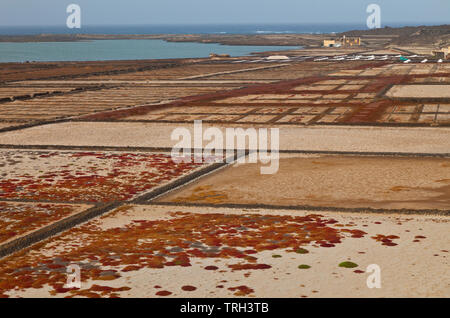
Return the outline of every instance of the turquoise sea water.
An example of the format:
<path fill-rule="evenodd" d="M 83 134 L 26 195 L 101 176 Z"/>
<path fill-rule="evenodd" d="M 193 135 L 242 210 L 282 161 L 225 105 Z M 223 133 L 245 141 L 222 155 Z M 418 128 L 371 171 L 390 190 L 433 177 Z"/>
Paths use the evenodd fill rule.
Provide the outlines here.
<path fill-rule="evenodd" d="M 44 42 L 10 43 L 8 42 L 0 43 L 0 62 L 50 61 L 80 61 L 113 60 L 154 59 L 179 58 L 187 58 L 206 57 L 211 53 L 224 54 L 228 54 L 232 56 L 241 56 L 248 55 L 254 52 L 270 51 L 300 48 L 301 47 L 283 46 L 232 46 L 216 44 L 190 43 L 182 43 L 168 42 L 161 40 L 99 40 L 97 41 L 75 42 Z"/>
<path fill-rule="evenodd" d="M 228 54 L 235 56 L 248 55 L 253 52 L 284 50 L 292 47 L 248 46 L 225 46 L 217 44 L 183 43 L 170 43 L 160 40 L 101 40 L 103 41 L 81 42 L 46 43 L 0 43 L 0 62 L 47 61 L 76 61 L 99 60 L 150 59 L 175 58 L 206 57 L 209 53 Z M 317 33 L 327 33 L 366 29 L 365 21 L 359 24 L 301 24 L 241 24 L 157 25 L 124 25 L 84 26 L 80 29 L 68 29 L 65 25 L 53 26 L 26 26 L 20 27 L 0 26 L 0 35 L 33 35 L 45 33 L 50 34 L 74 34 L 78 33 L 89 34 L 264 34 Z M 403 26 L 394 23 L 391 27 Z"/>

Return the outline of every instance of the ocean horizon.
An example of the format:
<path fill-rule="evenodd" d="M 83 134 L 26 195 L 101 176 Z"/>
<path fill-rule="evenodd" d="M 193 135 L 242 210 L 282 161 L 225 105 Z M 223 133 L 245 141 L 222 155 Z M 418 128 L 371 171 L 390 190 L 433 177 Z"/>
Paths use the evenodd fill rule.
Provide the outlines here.
<path fill-rule="evenodd" d="M 364 20 L 360 23 L 343 24 L 345 23 L 290 24 L 188 24 L 146 25 L 82 25 L 82 29 L 69 29 L 65 25 L 55 26 L 0 26 L 0 35 L 27 35 L 50 34 L 145 34 L 271 34 L 308 33 L 312 34 L 331 33 L 336 33 L 354 30 L 363 30 L 368 28 Z M 416 21 L 409 23 L 385 23 L 381 27 L 387 26 L 391 27 L 414 26 L 418 25 Z M 432 25 L 433 23 L 422 22 L 420 25 Z"/>

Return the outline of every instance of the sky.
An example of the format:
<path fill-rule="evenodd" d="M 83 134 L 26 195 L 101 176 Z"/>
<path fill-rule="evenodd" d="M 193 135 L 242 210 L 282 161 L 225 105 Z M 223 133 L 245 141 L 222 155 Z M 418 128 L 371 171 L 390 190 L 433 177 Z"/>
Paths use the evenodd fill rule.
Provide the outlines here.
<path fill-rule="evenodd" d="M 364 24 L 369 14 L 365 10 L 370 3 L 380 4 L 382 25 L 396 24 L 413 25 L 450 23 L 450 0 L 298 0 L 68 0 L 0 0 L 0 26 L 64 26 L 67 18 L 66 7 L 72 3 L 80 5 L 82 12 L 82 20 L 84 25 L 129 25 L 152 24 L 286 24 L 292 23 L 299 24 L 323 23 Z"/>

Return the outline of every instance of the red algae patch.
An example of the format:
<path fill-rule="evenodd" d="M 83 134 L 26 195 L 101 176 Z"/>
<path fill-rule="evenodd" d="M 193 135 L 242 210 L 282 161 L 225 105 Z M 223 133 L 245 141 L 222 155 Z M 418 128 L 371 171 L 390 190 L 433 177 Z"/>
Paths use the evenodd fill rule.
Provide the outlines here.
<path fill-rule="evenodd" d="M 268 269 L 272 267 L 272 266 L 265 264 L 233 264 L 227 266 L 233 270 L 249 270 L 264 269 Z"/>
<path fill-rule="evenodd" d="M 270 270 L 271 265 L 257 263 L 258 257 L 253 251 L 261 252 L 284 249 L 291 253 L 306 244 L 331 241 L 338 245 L 346 234 L 329 226 L 334 223 L 333 219 L 316 214 L 300 216 L 248 214 L 233 215 L 220 213 L 202 213 L 168 212 L 163 219 L 142 219 L 143 215 L 138 218 L 127 219 L 130 207 L 122 207 L 111 213 L 74 228 L 46 242 L 40 243 L 34 250 L 24 251 L 0 261 L 0 275 L 3 279 L 0 285 L 0 293 L 5 295 L 12 289 L 42 288 L 46 285 L 51 286 L 50 294 L 65 294 L 91 297 L 98 293 L 90 288 L 74 291 L 62 288 L 65 281 L 65 268 L 71 263 L 80 264 L 83 281 L 114 281 L 126 274 L 135 272 L 145 268 L 160 269 L 174 266 L 191 268 L 193 259 L 221 259 L 238 260 L 246 263 L 231 264 L 227 267 L 234 271 L 247 270 Z M 205 270 L 217 270 L 218 266 L 208 265 Z M 109 291 L 104 289 L 102 296 Z M 241 289 L 238 293 L 247 293 Z"/>
<path fill-rule="evenodd" d="M 246 286 L 236 286 L 238 287 L 233 287 L 227 288 L 231 291 L 237 291 L 233 294 L 236 296 L 246 296 L 251 294 L 255 291 L 251 288 Z"/>
<path fill-rule="evenodd" d="M 382 243 L 382 245 L 389 246 L 395 246 L 398 244 L 393 242 L 394 239 L 399 239 L 399 237 L 395 235 L 386 235 L 378 234 L 378 235 L 371 237 L 375 240 Z"/>
<path fill-rule="evenodd" d="M 0 260 L 0 297 L 7 297 L 156 297 L 190 297 L 228 297 L 232 296 L 285 297 L 300 295 L 327 297 L 333 295 L 355 297 L 375 292 L 365 288 L 366 276 L 361 272 L 370 264 L 379 264 L 383 271 L 384 287 L 376 295 L 421 295 L 421 286 L 430 280 L 427 270 L 441 268 L 445 259 L 436 257 L 424 264 L 417 262 L 409 267 L 412 274 L 398 272 L 398 267 L 414 263 L 417 258 L 417 244 L 412 242 L 419 228 L 424 229 L 420 233 L 427 237 L 421 244 L 435 254 L 446 248 L 441 234 L 447 225 L 444 218 L 438 220 L 422 217 L 367 216 L 363 214 L 301 211 L 217 208 L 150 205 L 131 205 L 121 207 L 26 249 Z M 79 265 L 81 274 L 81 285 L 79 289 L 65 287 L 67 279 L 66 268 L 72 264 Z M 373 239 L 379 233 L 397 233 L 403 233 L 398 239 L 388 236 L 399 245 L 394 249 L 383 246 Z M 339 263 L 350 260 L 359 266 L 333 274 Z M 402 282 L 410 279 L 409 274 L 419 278 L 418 288 L 407 288 Z M 437 296 L 446 288 L 441 280 L 435 278 Z M 308 290 L 300 289 L 301 284 L 308 286 Z M 364 232 L 359 229 L 363 225 L 367 225 Z M 383 222 L 379 225 L 373 224 L 375 220 Z M 405 235 L 405 227 L 412 231 Z M 343 292 L 342 283 L 348 286 Z M 325 248 L 324 244 L 335 245 Z M 311 290 L 321 290 L 315 294 Z"/>
<path fill-rule="evenodd" d="M 0 166 L 4 167 L 4 173 L 0 182 L 0 198 L 11 199 L 45 200 L 56 201 L 106 202 L 128 200 L 135 196 L 190 172 L 202 165 L 197 163 L 175 163 L 169 154 L 147 153 L 85 152 L 75 152 L 21 151 L 16 150 L 12 151 L 0 151 Z"/>
<path fill-rule="evenodd" d="M 65 218 L 75 213 L 80 212 L 90 207 L 91 206 L 85 205 L 55 204 L 39 203 L 5 202 L 0 202 L 0 244 L 22 236 L 28 233 Z"/>

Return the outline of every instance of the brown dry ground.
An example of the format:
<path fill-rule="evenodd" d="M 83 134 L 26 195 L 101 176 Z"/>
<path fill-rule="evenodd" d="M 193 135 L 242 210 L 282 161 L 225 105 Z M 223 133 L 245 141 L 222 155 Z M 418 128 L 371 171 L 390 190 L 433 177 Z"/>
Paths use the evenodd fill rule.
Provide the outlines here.
<path fill-rule="evenodd" d="M 393 86 L 387 93 L 387 96 L 394 98 L 450 98 L 450 90 L 448 85 L 401 85 L 397 86 Z"/>
<path fill-rule="evenodd" d="M 237 164 L 222 170 L 180 190 L 158 199 L 158 202 L 200 203 L 211 204 L 238 204 L 255 205 L 260 204 L 280 206 L 304 206 L 350 208 L 397 209 L 415 210 L 420 209 L 431 209 L 447 210 L 450 205 L 450 159 L 423 158 L 361 157 L 343 156 L 309 155 L 295 156 L 282 156 L 279 161 L 279 171 L 271 175 L 261 175 L 261 164 Z"/>
<path fill-rule="evenodd" d="M 445 155 L 449 153 L 450 143 L 448 136 L 450 132 L 450 128 L 446 127 L 433 128 L 429 127 L 398 127 L 324 126 L 301 127 L 295 126 L 281 126 L 279 130 L 279 149 L 289 151 L 334 151 L 343 152 L 410 153 L 414 154 L 429 153 Z M 121 122 L 68 122 L 40 126 L 19 130 L 5 132 L 0 135 L 0 144 L 15 146 L 38 146 L 55 147 L 66 146 L 117 147 L 172 148 L 176 142 L 170 138 L 172 133 L 176 128 L 186 128 L 193 137 L 194 129 L 193 124 L 179 123 L 122 122 Z M 204 124 L 202 128 L 217 127 L 226 135 L 226 128 L 250 127 L 263 128 L 278 128 L 276 125 L 257 124 Z M 270 150 L 271 144 L 269 140 L 268 145 Z M 206 141 L 202 144 L 206 146 Z"/>

